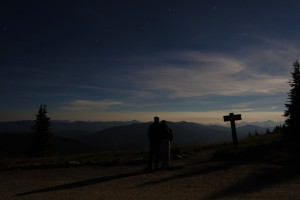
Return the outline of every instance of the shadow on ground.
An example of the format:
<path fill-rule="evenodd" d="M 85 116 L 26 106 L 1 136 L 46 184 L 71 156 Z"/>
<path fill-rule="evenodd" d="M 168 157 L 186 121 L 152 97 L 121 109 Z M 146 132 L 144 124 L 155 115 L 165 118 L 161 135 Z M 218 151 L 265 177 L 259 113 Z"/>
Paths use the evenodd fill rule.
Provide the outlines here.
<path fill-rule="evenodd" d="M 237 181 L 235 184 L 229 185 L 223 189 L 216 192 L 202 199 L 209 200 L 227 197 L 231 197 L 237 195 L 248 194 L 268 188 L 273 186 L 279 184 L 293 180 L 299 178 L 300 174 L 299 168 L 300 166 L 296 164 L 297 165 L 290 165 L 280 166 L 274 165 L 260 168 L 256 173 L 255 171 L 248 176 Z M 206 163 L 206 162 L 185 165 L 188 166 L 195 165 L 199 165 L 199 169 L 194 169 L 184 173 L 178 174 L 168 177 L 163 178 L 158 180 L 146 182 L 136 187 L 145 187 L 150 185 L 159 184 L 164 182 L 173 181 L 179 179 L 183 179 L 189 177 L 207 174 L 219 171 L 226 171 L 231 169 L 240 165 L 250 164 L 251 163 L 237 162 L 220 162 L 219 163 L 213 162 L 208 163 L 205 167 L 200 165 Z"/>
<path fill-rule="evenodd" d="M 173 176 L 163 178 L 158 180 L 152 181 L 147 182 L 140 185 L 137 187 L 144 187 L 150 185 L 159 184 L 164 182 L 173 181 L 179 179 L 185 178 L 198 175 L 211 173 L 217 171 L 222 170 L 226 170 L 231 168 L 235 166 L 235 163 L 231 162 L 225 162 L 227 163 L 217 164 L 211 164 L 207 167 L 201 168 L 201 166 L 199 166 L 199 168 L 195 170 L 190 171 L 185 173 L 177 174 Z M 204 162 L 199 162 L 181 166 L 183 167 L 200 165 L 206 163 L 208 163 L 208 161 L 202 161 Z"/>
<path fill-rule="evenodd" d="M 149 172 L 146 172 L 141 171 L 139 172 L 127 173 L 110 176 L 102 177 L 86 180 L 71 183 L 67 184 L 64 184 L 52 187 L 45 188 L 31 191 L 17 194 L 14 196 L 23 196 L 36 193 L 41 193 L 57 191 L 61 190 L 78 188 L 87 186 L 99 183 L 115 180 L 129 177 L 138 176 Z"/>
<path fill-rule="evenodd" d="M 209 200 L 221 198 L 226 197 L 231 197 L 237 195 L 241 195 L 246 194 L 253 193 L 257 191 L 262 190 L 266 188 L 269 188 L 275 185 L 293 180 L 297 178 L 299 178 L 300 174 L 299 170 L 299 166 L 286 166 L 284 167 L 267 167 L 263 169 L 258 173 L 249 176 L 243 179 L 232 185 L 231 185 L 220 191 L 217 191 L 213 194 L 205 198 L 202 199 L 205 200 Z"/>
<path fill-rule="evenodd" d="M 275 185 L 290 181 L 300 177 L 299 163 L 295 163 L 288 165 L 262 165 L 258 171 L 251 172 L 248 176 L 239 179 L 233 184 L 226 185 L 219 190 L 214 191 L 214 193 L 202 199 L 209 200 L 227 197 L 232 197 L 236 195 L 240 195 L 253 193 Z M 174 181 L 185 178 L 219 172 L 226 173 L 226 171 L 241 165 L 249 165 L 249 169 L 255 162 L 249 160 L 241 162 L 239 161 L 220 161 L 213 159 L 209 160 L 199 160 L 199 162 L 194 162 L 177 166 L 170 168 L 170 175 L 167 177 L 161 178 L 157 180 L 149 181 L 136 186 L 138 188 L 150 186 L 170 181 Z M 142 175 L 148 173 L 151 177 L 151 173 L 143 171 L 137 171 L 139 172 L 126 173 L 103 177 L 101 177 L 60 185 L 17 194 L 15 196 L 23 196 L 35 193 L 39 193 L 50 192 L 69 189 L 79 188 L 99 183 L 120 179 Z M 298 151 L 294 151 L 294 155 L 293 158 L 298 159 Z M 171 170 L 183 170 L 179 173 L 172 173 Z"/>

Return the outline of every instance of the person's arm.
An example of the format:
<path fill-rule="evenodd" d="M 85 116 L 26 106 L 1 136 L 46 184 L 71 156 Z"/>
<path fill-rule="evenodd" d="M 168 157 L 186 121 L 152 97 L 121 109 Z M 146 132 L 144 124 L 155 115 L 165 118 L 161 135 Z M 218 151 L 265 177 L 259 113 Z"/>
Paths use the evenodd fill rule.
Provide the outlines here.
<path fill-rule="evenodd" d="M 148 137 L 150 141 L 152 138 L 152 132 L 151 128 L 152 130 L 151 126 L 151 124 L 148 129 Z"/>
<path fill-rule="evenodd" d="M 171 129 L 169 129 L 170 137 L 170 141 L 174 140 L 173 139 L 173 133 Z"/>

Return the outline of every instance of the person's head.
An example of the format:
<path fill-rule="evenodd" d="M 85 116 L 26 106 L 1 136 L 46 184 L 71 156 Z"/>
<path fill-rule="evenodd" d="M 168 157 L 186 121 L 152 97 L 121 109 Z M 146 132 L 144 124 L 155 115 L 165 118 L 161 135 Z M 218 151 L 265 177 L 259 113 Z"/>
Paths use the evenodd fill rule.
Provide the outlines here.
<path fill-rule="evenodd" d="M 161 123 L 162 125 L 166 125 L 166 120 L 162 120 Z"/>
<path fill-rule="evenodd" d="M 154 118 L 154 122 L 158 123 L 159 121 L 159 117 L 155 116 Z"/>

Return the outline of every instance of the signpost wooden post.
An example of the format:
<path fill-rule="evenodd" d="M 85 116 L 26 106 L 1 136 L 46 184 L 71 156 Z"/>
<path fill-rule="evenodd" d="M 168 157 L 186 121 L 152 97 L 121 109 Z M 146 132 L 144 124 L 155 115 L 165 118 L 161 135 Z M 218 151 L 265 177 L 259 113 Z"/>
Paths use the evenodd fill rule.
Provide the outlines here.
<path fill-rule="evenodd" d="M 229 116 L 223 116 L 224 120 L 224 122 L 229 121 L 231 122 L 232 137 L 233 139 L 234 148 L 237 148 L 238 147 L 238 143 L 236 130 L 235 121 L 237 120 L 241 120 L 242 118 L 241 119 L 241 114 L 234 115 L 234 113 L 230 113 Z"/>

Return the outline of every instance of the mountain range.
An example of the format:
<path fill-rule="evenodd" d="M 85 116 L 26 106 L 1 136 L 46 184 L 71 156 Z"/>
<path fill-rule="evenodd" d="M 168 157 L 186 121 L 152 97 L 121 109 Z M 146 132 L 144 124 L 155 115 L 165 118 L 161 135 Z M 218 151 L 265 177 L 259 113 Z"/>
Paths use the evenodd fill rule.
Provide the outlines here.
<path fill-rule="evenodd" d="M 100 131 L 110 127 L 128 125 L 134 123 L 139 123 L 139 122 L 135 120 L 131 121 L 113 121 L 107 122 L 97 121 L 93 122 L 85 121 L 77 121 L 57 120 L 52 120 L 51 123 L 51 129 L 55 132 L 65 132 L 63 131 L 69 132 L 71 131 L 76 133 L 77 132 L 83 132 L 90 133 Z M 28 132 L 32 132 L 31 128 L 34 124 L 34 120 L 21 120 L 23 121 L 1 122 L 0 123 L 0 133 L 7 132 L 21 133 Z"/>
<path fill-rule="evenodd" d="M 129 148 L 146 147 L 148 144 L 147 132 L 148 128 L 151 123 L 136 123 L 124 126 L 118 126 L 109 128 L 92 134 L 84 135 L 78 138 L 79 140 L 91 145 L 95 147 L 110 148 Z M 232 138 L 231 132 L 231 128 L 214 125 L 206 126 L 190 122 L 169 122 L 168 125 L 173 131 L 174 139 L 173 143 L 180 145 L 206 144 L 224 141 L 230 141 Z M 237 128 L 238 138 L 243 138 L 248 137 L 250 132 L 252 136 L 256 132 L 260 134 L 266 133 L 267 129 L 272 131 L 272 127 L 262 127 L 251 125 L 246 125 Z"/>
<path fill-rule="evenodd" d="M 123 149 L 144 148 L 148 148 L 148 141 L 147 134 L 148 128 L 151 122 L 143 123 L 137 121 L 121 122 L 80 122 L 58 121 L 52 121 L 51 125 L 55 138 L 56 152 L 61 153 L 75 153 L 95 151 L 106 149 Z M 183 145 L 202 144 L 206 144 L 224 141 L 229 141 L 232 139 L 230 126 L 228 127 L 217 125 L 205 125 L 189 122 L 168 122 L 168 126 L 173 130 L 174 138 L 173 144 Z M 6 154 L 9 155 L 10 153 L 14 155 L 21 154 L 26 151 L 31 142 L 33 121 L 17 121 L 15 122 L 0 122 L 0 155 Z M 250 132 L 253 136 L 256 131 L 260 134 L 265 134 L 268 128 L 271 132 L 274 127 L 262 127 L 248 124 L 243 126 L 237 127 L 238 138 L 242 138 L 247 137 Z"/>

